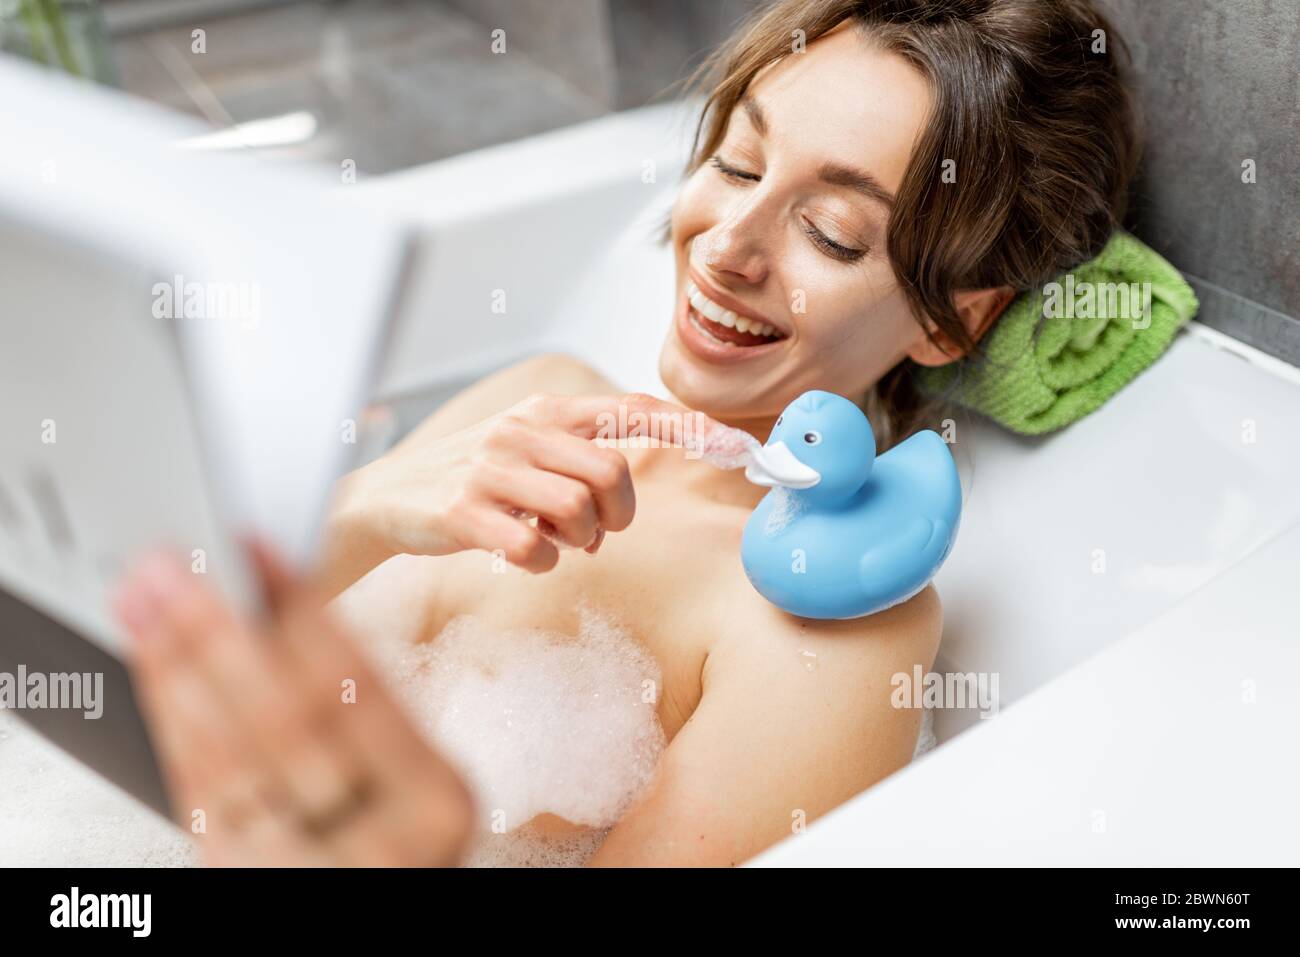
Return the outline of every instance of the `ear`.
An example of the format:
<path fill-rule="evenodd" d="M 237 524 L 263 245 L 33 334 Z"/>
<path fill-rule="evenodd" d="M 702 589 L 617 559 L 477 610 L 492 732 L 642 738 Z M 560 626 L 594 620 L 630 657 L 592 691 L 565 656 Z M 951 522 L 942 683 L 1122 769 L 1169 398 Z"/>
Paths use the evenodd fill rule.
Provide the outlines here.
<path fill-rule="evenodd" d="M 954 306 L 962 323 L 975 342 L 980 340 L 1015 297 L 1015 291 L 1008 287 L 997 287 L 987 289 L 958 291 L 953 297 Z M 944 331 L 928 323 L 934 341 L 922 331 L 919 340 L 908 352 L 908 356 L 920 366 L 941 366 L 962 359 L 966 353 Z"/>

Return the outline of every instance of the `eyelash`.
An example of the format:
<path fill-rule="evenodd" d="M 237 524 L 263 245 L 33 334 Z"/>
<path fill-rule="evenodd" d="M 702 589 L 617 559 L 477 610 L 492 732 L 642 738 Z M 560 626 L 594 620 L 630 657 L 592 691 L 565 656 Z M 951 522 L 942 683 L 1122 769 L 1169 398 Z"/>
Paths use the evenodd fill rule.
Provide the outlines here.
<path fill-rule="evenodd" d="M 847 263 L 857 261 L 865 255 L 865 251 L 846 247 L 831 240 L 810 223 L 804 222 L 804 228 L 805 232 L 815 244 L 829 255 L 838 260 Z"/>
<path fill-rule="evenodd" d="M 710 164 L 718 170 L 725 176 L 731 178 L 746 181 L 757 182 L 762 178 L 756 174 L 746 172 L 738 169 L 725 162 L 719 155 L 714 155 L 709 160 Z"/>
<path fill-rule="evenodd" d="M 803 230 L 814 244 L 825 253 L 838 261 L 848 263 L 855 262 L 863 257 L 867 251 L 847 247 L 833 241 L 810 223 L 804 221 Z M 759 182 L 762 178 L 756 174 L 743 171 L 726 163 L 719 155 L 713 155 L 708 162 L 723 175 L 729 179 L 745 182 Z"/>

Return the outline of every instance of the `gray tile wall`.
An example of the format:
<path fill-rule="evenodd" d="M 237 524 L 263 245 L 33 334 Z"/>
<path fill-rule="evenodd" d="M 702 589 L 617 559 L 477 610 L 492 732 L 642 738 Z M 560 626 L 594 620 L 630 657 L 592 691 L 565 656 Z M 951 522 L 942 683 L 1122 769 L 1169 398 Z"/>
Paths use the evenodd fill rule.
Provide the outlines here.
<path fill-rule="evenodd" d="M 1146 129 L 1146 153 L 1132 217 L 1133 231 L 1189 275 L 1202 301 L 1200 320 L 1290 362 L 1300 362 L 1300 2 L 1288 0 L 1102 0 L 1133 53 L 1135 84 L 1143 107 Z M 1242 183 L 1243 160 L 1255 160 L 1256 183 Z"/>
<path fill-rule="evenodd" d="M 607 109 L 615 107 L 616 73 L 613 48 L 610 39 L 610 20 L 615 14 L 605 0 L 445 0 L 449 5 L 481 24 L 485 46 L 493 30 L 504 30 L 507 49 L 514 43 L 539 65 L 567 81 L 579 92 Z"/>

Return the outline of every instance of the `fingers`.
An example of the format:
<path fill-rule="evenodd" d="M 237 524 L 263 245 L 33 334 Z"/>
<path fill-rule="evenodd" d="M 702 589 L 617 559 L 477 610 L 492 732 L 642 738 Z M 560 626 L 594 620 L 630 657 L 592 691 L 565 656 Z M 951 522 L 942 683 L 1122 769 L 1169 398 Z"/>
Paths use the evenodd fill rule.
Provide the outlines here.
<path fill-rule="evenodd" d="M 677 405 L 641 393 L 621 396 L 568 396 L 537 394 L 492 419 L 476 432 L 476 444 L 464 458 L 469 478 L 440 507 L 435 518 L 445 540 L 464 547 L 503 552 L 511 563 L 538 573 L 555 567 L 560 556 L 551 539 L 595 554 L 608 531 L 623 531 L 632 522 L 637 503 L 627 458 L 614 449 L 601 447 L 593 439 L 620 440 L 644 435 L 671 445 L 690 445 L 708 418 Z M 539 519 L 536 529 L 508 516 L 521 511 Z"/>
<path fill-rule="evenodd" d="M 541 394 L 530 397 L 516 407 L 520 415 L 529 421 L 551 424 L 573 435 L 586 439 L 617 440 L 647 436 L 655 438 L 664 445 L 685 445 L 698 432 L 694 430 L 705 420 L 703 414 L 644 393 L 630 393 L 620 396 L 572 396 Z"/>
<path fill-rule="evenodd" d="M 547 441 L 536 443 L 528 451 L 530 461 L 539 468 L 573 478 L 588 489 L 593 500 L 598 528 L 607 531 L 621 531 L 631 524 L 635 511 L 635 494 L 627 459 L 616 450 L 600 448 L 577 436 L 560 434 L 547 437 Z M 582 548 L 590 543 L 590 537 L 587 541 L 570 543 Z"/>
<path fill-rule="evenodd" d="M 294 701 L 298 703 L 299 745 L 289 740 L 274 757 L 283 775 L 290 779 L 307 831 L 325 843 L 338 861 L 355 866 L 453 864 L 472 823 L 472 800 L 460 779 L 418 734 L 365 657 L 322 606 L 319 594 L 299 581 L 286 564 L 264 545 L 255 545 L 252 553 L 276 608 L 274 640 L 292 677 Z"/>
<path fill-rule="evenodd" d="M 557 529 L 563 541 L 576 548 L 586 547 L 594 540 L 599 523 L 596 502 L 590 490 L 580 481 L 542 469 L 531 468 L 515 469 L 484 465 L 476 477 L 476 484 L 481 494 L 507 511 L 513 508 L 530 514 L 544 517 Z"/>
<path fill-rule="evenodd" d="M 306 850 L 294 832 L 276 823 L 287 812 L 288 798 L 273 775 L 268 774 L 244 724 L 232 712 L 229 701 L 240 698 L 245 689 L 222 689 L 236 667 L 230 649 L 251 636 L 178 562 L 156 555 L 141 565 L 118 593 L 117 612 L 133 635 L 133 678 L 180 824 L 202 834 L 216 834 L 226 855 L 242 863 L 259 863 L 264 855 L 304 857 Z M 216 658 L 195 653 L 208 648 L 221 649 Z"/>
<path fill-rule="evenodd" d="M 338 793 L 336 782 L 322 782 L 317 811 L 310 816 L 328 827 L 332 808 L 347 808 L 350 798 L 364 798 L 365 811 L 341 821 L 333 832 L 341 850 L 358 864 L 423 864 L 452 862 L 472 822 L 472 801 L 462 782 L 448 764 L 430 748 L 403 713 L 372 666 L 306 588 L 282 591 L 277 634 L 304 702 L 314 702 L 314 714 L 342 758 L 376 794 L 370 796 Z M 275 559 L 263 550 L 259 563 Z"/>
<path fill-rule="evenodd" d="M 535 529 L 524 522 L 489 505 L 470 509 L 462 517 L 459 544 L 465 549 L 478 549 L 501 554 L 507 562 L 532 573 L 540 574 L 551 570 L 559 563 L 559 549 Z"/>
<path fill-rule="evenodd" d="M 276 609 L 296 591 L 302 587 L 297 576 L 287 562 L 277 553 L 263 542 L 253 537 L 243 542 L 245 551 L 253 565 L 263 590 L 263 596 L 269 608 Z"/>
<path fill-rule="evenodd" d="M 120 616 L 134 636 L 133 676 L 182 825 L 197 810 L 205 816 L 205 848 L 212 862 L 244 865 L 449 863 L 468 827 L 471 804 L 464 788 L 449 767 L 427 747 L 312 591 L 266 548 L 253 551 L 274 611 L 272 622 L 263 634 L 242 624 L 217 597 L 176 562 L 153 557 L 126 581 L 116 604 Z"/>

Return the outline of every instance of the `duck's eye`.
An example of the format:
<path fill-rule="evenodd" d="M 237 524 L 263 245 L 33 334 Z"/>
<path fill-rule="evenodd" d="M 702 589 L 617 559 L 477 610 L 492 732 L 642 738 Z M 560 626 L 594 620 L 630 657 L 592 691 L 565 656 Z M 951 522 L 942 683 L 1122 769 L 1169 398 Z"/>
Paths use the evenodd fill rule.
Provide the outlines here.
<path fill-rule="evenodd" d="M 821 433 L 814 431 L 810 431 L 804 434 L 803 438 L 806 444 L 814 446 L 819 444 L 822 439 Z"/>
<path fill-rule="evenodd" d="M 777 427 L 781 426 L 783 422 L 783 414 L 777 418 L 775 425 Z"/>

